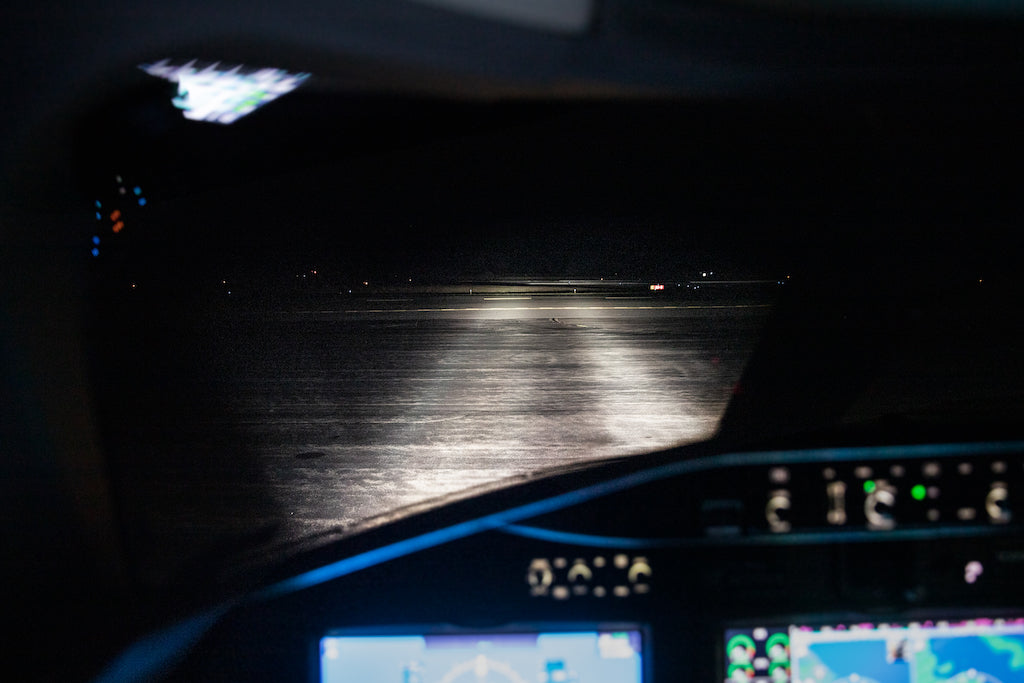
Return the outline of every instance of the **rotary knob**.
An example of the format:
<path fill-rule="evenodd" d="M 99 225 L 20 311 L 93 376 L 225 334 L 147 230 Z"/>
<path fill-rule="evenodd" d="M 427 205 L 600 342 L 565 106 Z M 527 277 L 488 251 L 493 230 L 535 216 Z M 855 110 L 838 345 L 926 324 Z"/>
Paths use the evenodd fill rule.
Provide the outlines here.
<path fill-rule="evenodd" d="M 765 516 L 771 531 L 777 533 L 782 533 L 790 531 L 792 525 L 789 519 L 789 512 L 791 503 L 789 491 L 785 490 L 777 490 L 770 493 L 769 497 L 765 510 Z"/>
<path fill-rule="evenodd" d="M 869 527 L 873 529 L 885 530 L 895 528 L 895 521 L 891 513 L 896 501 L 896 489 L 880 481 L 873 491 L 866 494 L 864 505 L 864 513 Z"/>
<path fill-rule="evenodd" d="M 1002 482 L 995 482 L 991 486 L 985 502 L 985 509 L 991 521 L 998 524 L 1002 524 L 1009 523 L 1012 518 L 1012 513 L 1008 504 L 1009 492 L 1006 484 Z"/>

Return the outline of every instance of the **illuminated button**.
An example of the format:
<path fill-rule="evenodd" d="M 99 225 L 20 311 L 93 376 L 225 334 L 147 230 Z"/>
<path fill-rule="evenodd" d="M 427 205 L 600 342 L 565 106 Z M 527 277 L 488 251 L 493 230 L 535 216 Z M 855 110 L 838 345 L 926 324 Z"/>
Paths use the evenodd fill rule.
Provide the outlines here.
<path fill-rule="evenodd" d="M 769 479 L 772 484 L 780 485 L 788 483 L 790 478 L 790 474 L 788 469 L 784 467 L 775 467 L 770 469 L 769 474 Z"/>
<path fill-rule="evenodd" d="M 602 556 L 598 556 L 593 559 L 593 566 L 596 568 L 601 568 L 606 566 L 606 559 Z"/>
<path fill-rule="evenodd" d="M 963 462 L 958 464 L 957 471 L 962 475 L 970 475 L 973 471 L 973 467 L 971 463 L 967 462 Z"/>
<path fill-rule="evenodd" d="M 626 577 L 633 586 L 633 591 L 639 594 L 645 594 L 650 591 L 649 581 L 652 573 L 652 569 L 645 557 L 635 557 Z"/>
<path fill-rule="evenodd" d="M 905 469 L 902 465 L 897 464 L 890 466 L 890 473 L 892 477 L 897 478 L 904 476 L 905 472 Z"/>
<path fill-rule="evenodd" d="M 911 490 L 911 496 L 914 500 L 921 501 L 925 499 L 927 495 L 927 488 L 923 485 L 919 484 L 914 486 Z"/>
<path fill-rule="evenodd" d="M 862 479 L 867 479 L 871 477 L 873 473 L 871 467 L 865 466 L 857 466 L 854 471 L 855 477 Z"/>
<path fill-rule="evenodd" d="M 553 560 L 553 564 L 555 568 L 561 569 L 567 567 L 567 560 L 563 557 L 558 557 Z"/>
<path fill-rule="evenodd" d="M 1002 482 L 996 482 L 992 484 L 985 502 L 985 508 L 990 520 L 996 523 L 1007 523 L 1011 521 L 1012 515 L 1007 503 L 1008 499 L 1008 490 L 1006 484 Z"/>
<path fill-rule="evenodd" d="M 892 509 L 895 504 L 895 490 L 883 481 L 879 481 L 872 491 L 866 496 L 864 504 L 864 512 L 869 528 L 881 530 L 891 529 L 896 525 L 892 515 Z"/>
<path fill-rule="evenodd" d="M 619 569 L 626 569 L 629 565 L 629 559 L 628 555 L 624 554 L 618 554 L 614 556 L 613 561 L 614 566 Z"/>
<path fill-rule="evenodd" d="M 922 475 L 929 478 L 935 478 L 941 475 L 941 467 L 939 463 L 935 462 L 927 462 L 922 467 Z"/>
<path fill-rule="evenodd" d="M 650 566 L 645 557 L 635 557 L 628 573 L 627 577 L 630 583 L 641 583 L 645 582 L 650 578 L 652 571 Z"/>
<path fill-rule="evenodd" d="M 777 533 L 781 533 L 788 532 L 792 526 L 788 518 L 788 512 L 791 506 L 790 496 L 788 491 L 784 490 L 778 490 L 771 493 L 765 509 L 765 515 L 771 531 Z"/>
<path fill-rule="evenodd" d="M 569 570 L 567 577 L 570 583 L 579 582 L 585 582 L 591 580 L 593 575 L 592 572 L 582 559 L 575 559 L 572 566 Z"/>
<path fill-rule="evenodd" d="M 823 470 L 823 478 L 827 480 L 833 480 L 837 475 L 836 471 L 833 467 L 828 467 Z"/>
<path fill-rule="evenodd" d="M 623 585 L 618 585 L 613 588 L 613 595 L 621 598 L 628 597 L 630 593 L 630 587 Z"/>
<path fill-rule="evenodd" d="M 847 522 L 846 503 L 845 497 L 846 491 L 846 484 L 841 481 L 834 481 L 827 485 L 828 504 L 827 519 L 828 523 L 834 525 L 843 525 Z"/>
<path fill-rule="evenodd" d="M 977 512 L 975 508 L 969 507 L 964 507 L 957 510 L 957 518 L 962 521 L 970 521 L 974 520 L 977 516 Z"/>
<path fill-rule="evenodd" d="M 550 564 L 547 559 L 539 558 L 532 560 L 528 568 L 527 577 L 527 581 L 531 588 L 531 594 L 536 596 L 541 595 L 546 595 L 553 581 L 554 575 Z"/>
<path fill-rule="evenodd" d="M 970 561 L 965 565 L 964 574 L 964 581 L 968 584 L 975 584 L 984 571 L 983 565 L 977 561 Z"/>
<path fill-rule="evenodd" d="M 572 593 L 578 596 L 582 596 L 587 594 L 589 589 L 587 585 L 578 584 L 572 586 Z"/>
<path fill-rule="evenodd" d="M 940 489 L 936 486 L 931 486 L 927 488 L 927 495 L 928 499 L 933 500 L 938 498 L 940 494 Z"/>
<path fill-rule="evenodd" d="M 606 589 L 602 586 L 597 586 L 593 589 L 592 593 L 594 597 L 601 598 L 606 595 Z"/>
<path fill-rule="evenodd" d="M 1007 470 L 1007 466 L 1005 461 L 994 461 L 991 465 L 991 471 L 996 474 L 1004 474 Z"/>
<path fill-rule="evenodd" d="M 559 585 L 553 587 L 551 592 L 554 599 L 559 600 L 564 600 L 568 599 L 570 595 L 568 587 Z"/>
<path fill-rule="evenodd" d="M 938 521 L 941 517 L 941 512 L 937 509 L 929 509 L 926 514 L 928 520 L 933 522 Z"/>

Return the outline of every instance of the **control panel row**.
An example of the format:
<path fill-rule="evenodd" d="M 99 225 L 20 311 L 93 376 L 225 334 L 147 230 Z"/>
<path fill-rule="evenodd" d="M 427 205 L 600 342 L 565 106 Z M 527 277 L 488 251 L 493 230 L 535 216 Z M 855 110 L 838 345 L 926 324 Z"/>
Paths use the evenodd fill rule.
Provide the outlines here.
<path fill-rule="evenodd" d="M 858 528 L 879 531 L 937 525 L 1008 525 L 1015 521 L 1014 494 L 1024 482 L 1024 466 L 1018 459 L 995 458 L 991 459 L 952 459 L 905 462 L 835 463 L 767 467 L 764 472 L 763 525 L 770 533 L 781 534 L 812 528 Z"/>

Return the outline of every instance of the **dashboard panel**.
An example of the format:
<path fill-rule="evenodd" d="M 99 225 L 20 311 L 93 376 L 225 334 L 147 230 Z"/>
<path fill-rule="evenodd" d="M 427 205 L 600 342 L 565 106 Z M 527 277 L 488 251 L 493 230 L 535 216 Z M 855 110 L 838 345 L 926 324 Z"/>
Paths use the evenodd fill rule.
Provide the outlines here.
<path fill-rule="evenodd" d="M 1019 580 L 1024 564 L 1024 541 L 1014 506 L 1024 472 L 1021 443 L 981 443 L 720 454 L 686 451 L 669 460 L 599 475 L 566 472 L 538 488 L 497 492 L 479 517 L 367 533 L 299 559 L 262 587 L 231 605 L 177 667 L 171 680 L 355 680 L 335 666 L 322 679 L 324 655 L 340 637 L 401 637 L 459 645 L 461 652 L 445 651 L 445 672 L 421 680 L 626 680 L 579 673 L 589 669 L 558 656 L 527 658 L 519 669 L 498 666 L 515 658 L 492 656 L 497 641 L 514 634 L 535 649 L 540 634 L 576 633 L 600 662 L 599 639 L 625 638 L 644 681 L 867 682 L 910 681 L 1008 681 L 1024 675 L 1024 593 Z M 389 654 L 386 674 L 358 680 L 419 681 L 418 659 Z"/>

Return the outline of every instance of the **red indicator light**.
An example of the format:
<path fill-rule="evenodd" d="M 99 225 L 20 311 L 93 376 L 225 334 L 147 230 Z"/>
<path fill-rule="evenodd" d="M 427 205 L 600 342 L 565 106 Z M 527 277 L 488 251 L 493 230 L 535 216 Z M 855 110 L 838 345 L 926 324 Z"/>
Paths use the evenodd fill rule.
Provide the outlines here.
<path fill-rule="evenodd" d="M 113 221 L 118 221 L 121 216 L 121 213 L 119 209 L 113 211 L 110 215 L 110 220 Z"/>
<path fill-rule="evenodd" d="M 115 234 L 120 232 L 124 227 L 124 225 L 123 221 L 117 221 L 112 227 L 113 231 Z"/>

